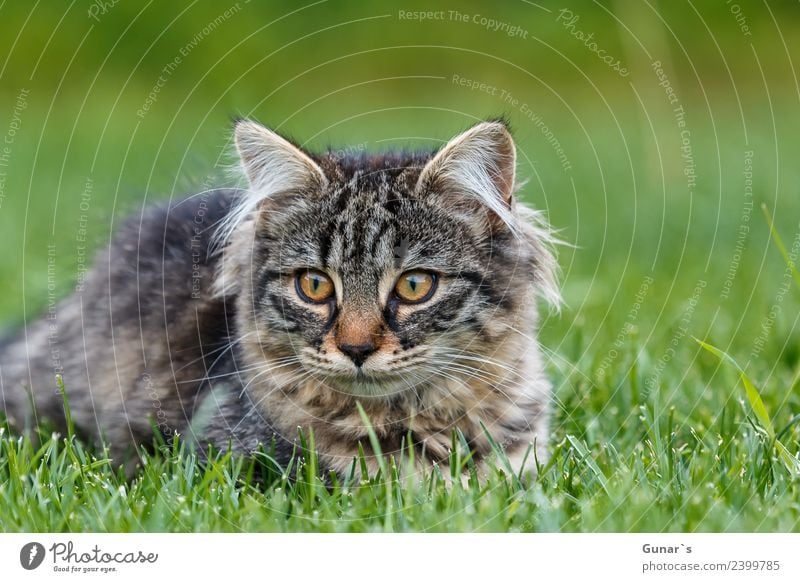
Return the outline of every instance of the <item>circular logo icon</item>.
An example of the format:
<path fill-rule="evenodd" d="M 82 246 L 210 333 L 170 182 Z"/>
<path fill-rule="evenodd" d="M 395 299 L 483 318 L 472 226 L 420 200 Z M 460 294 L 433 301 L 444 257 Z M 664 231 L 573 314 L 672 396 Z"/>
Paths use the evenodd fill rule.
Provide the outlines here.
<path fill-rule="evenodd" d="M 23 568 L 27 570 L 33 570 L 41 565 L 45 557 L 45 549 L 43 545 L 37 542 L 30 542 L 23 546 L 20 552 L 20 562 Z"/>

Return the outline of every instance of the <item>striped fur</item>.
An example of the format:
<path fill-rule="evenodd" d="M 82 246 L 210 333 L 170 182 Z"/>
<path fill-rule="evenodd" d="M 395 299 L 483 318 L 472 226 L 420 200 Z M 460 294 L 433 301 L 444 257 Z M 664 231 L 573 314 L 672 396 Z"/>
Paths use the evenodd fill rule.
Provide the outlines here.
<path fill-rule="evenodd" d="M 215 191 L 205 196 L 198 235 L 199 200 L 195 197 L 166 208 L 155 208 L 125 227 L 91 274 L 82 292 L 65 300 L 58 309 L 59 350 L 74 416 L 83 430 L 106 438 L 119 452 L 129 443 L 147 442 L 151 421 L 165 434 L 183 433 L 203 446 L 208 442 L 246 452 L 275 439 L 279 463 L 287 461 L 299 428 L 313 430 L 322 461 L 329 469 L 346 472 L 360 444 L 369 450 L 367 432 L 356 403 L 362 404 L 386 454 L 397 452 L 409 437 L 428 462 L 446 463 L 453 429 L 460 429 L 481 461 L 492 456 L 484 428 L 522 469 L 533 469 L 532 453 L 521 467 L 529 446 L 535 442 L 538 460 L 546 456 L 550 391 L 536 341 L 537 297 L 558 303 L 550 232 L 540 215 L 515 201 L 515 147 L 507 128 L 500 122 L 481 123 L 452 140 L 437 153 L 419 152 L 343 157 L 331 153 L 309 154 L 253 121 L 238 122 L 235 142 L 249 186 L 245 191 Z M 46 322 L 39 323 L 0 350 L 0 376 L 8 415 L 21 426 L 30 418 L 27 393 L 35 395 L 36 410 L 58 422 L 59 412 L 50 381 L 53 371 Z M 430 300 L 414 305 L 398 301 L 392 290 L 400 273 L 418 268 L 437 274 L 438 285 Z M 325 304 L 311 304 L 300 298 L 293 280 L 304 269 L 321 270 L 333 280 L 337 294 Z M 358 330 L 363 325 L 377 346 L 360 368 L 339 349 L 343 328 Z M 202 247 L 200 290 L 191 286 L 198 265 L 193 253 Z"/>

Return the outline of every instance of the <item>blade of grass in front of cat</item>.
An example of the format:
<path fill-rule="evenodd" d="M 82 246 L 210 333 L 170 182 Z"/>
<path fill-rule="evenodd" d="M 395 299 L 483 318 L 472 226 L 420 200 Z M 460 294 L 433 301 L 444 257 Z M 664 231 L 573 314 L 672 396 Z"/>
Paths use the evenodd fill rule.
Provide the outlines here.
<path fill-rule="evenodd" d="M 356 402 L 358 410 L 368 434 L 369 440 L 375 457 L 379 467 L 380 474 L 377 478 L 383 480 L 385 487 L 386 502 L 385 507 L 385 513 L 384 530 L 389 533 L 394 529 L 392 524 L 394 508 L 393 503 L 392 480 L 391 474 L 387 470 L 386 464 L 380 444 L 379 440 L 369 418 L 360 402 Z"/>

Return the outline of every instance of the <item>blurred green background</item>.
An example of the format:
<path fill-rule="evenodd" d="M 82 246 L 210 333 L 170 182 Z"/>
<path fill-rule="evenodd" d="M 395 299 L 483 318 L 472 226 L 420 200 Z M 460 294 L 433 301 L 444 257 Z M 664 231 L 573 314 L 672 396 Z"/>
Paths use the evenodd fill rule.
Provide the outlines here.
<path fill-rule="evenodd" d="M 524 2 L 215 2 L 75 2 L 0 3 L 0 211 L 0 317 L 10 328 L 37 317 L 51 300 L 69 293 L 87 264 L 86 252 L 102 247 L 117 223 L 146 203 L 232 183 L 228 142 L 232 116 L 252 116 L 311 147 L 387 149 L 414 145 L 435 146 L 480 118 L 507 115 L 518 141 L 525 200 L 545 211 L 568 245 L 560 251 L 566 309 L 545 319 L 544 340 L 556 367 L 583 368 L 595 375 L 627 358 L 646 357 L 680 368 L 699 354 L 691 336 L 708 337 L 755 369 L 758 379 L 791 374 L 798 357 L 798 292 L 785 290 L 785 265 L 770 242 L 760 204 L 766 203 L 790 247 L 800 232 L 800 83 L 800 6 L 795 2 Z M 647 348 L 640 355 L 620 352 L 632 337 Z M 435 11 L 423 20 L 417 11 Z"/>

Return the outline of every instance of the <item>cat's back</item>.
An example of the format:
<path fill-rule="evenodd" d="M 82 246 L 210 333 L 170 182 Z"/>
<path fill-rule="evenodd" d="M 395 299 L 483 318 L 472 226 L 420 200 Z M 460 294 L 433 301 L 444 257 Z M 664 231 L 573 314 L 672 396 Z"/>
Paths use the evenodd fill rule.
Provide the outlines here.
<path fill-rule="evenodd" d="M 85 314 L 80 327 L 96 332 L 94 337 L 103 338 L 119 329 L 122 334 L 115 334 L 115 343 L 136 336 L 145 346 L 153 343 L 154 336 L 145 334 L 157 332 L 184 335 L 188 313 L 205 313 L 217 302 L 214 298 L 214 284 L 219 256 L 215 251 L 214 242 L 218 227 L 228 214 L 240 194 L 238 190 L 213 190 L 184 198 L 145 206 L 141 212 L 130 215 L 112 235 L 112 243 L 98 255 L 96 262 L 81 291 L 67 301 L 80 301 Z"/>
<path fill-rule="evenodd" d="M 227 303 L 213 295 L 217 258 L 213 244 L 218 225 L 226 217 L 240 194 L 238 190 L 214 190 L 181 199 L 148 205 L 113 230 L 111 243 L 97 254 L 93 266 L 78 289 L 51 312 L 0 349 L 0 365 L 7 407 L 19 424 L 30 424 L 29 391 L 33 389 L 37 409 L 56 422 L 62 414 L 60 395 L 54 390 L 56 373 L 62 376 L 78 426 L 97 426 L 110 440 L 147 439 L 152 430 L 147 418 L 155 415 L 162 431 L 170 434 L 186 424 L 208 364 L 206 355 L 226 344 L 230 330 Z"/>
<path fill-rule="evenodd" d="M 202 280 L 208 267 L 214 267 L 217 257 L 214 251 L 214 238 L 218 227 L 228 214 L 240 195 L 238 190 L 213 190 L 207 192 L 168 202 L 145 206 L 141 213 L 130 215 L 114 234 L 106 256 L 102 253 L 95 271 L 102 270 L 101 265 L 105 262 L 111 275 L 110 284 L 127 283 L 131 275 L 135 277 L 140 288 L 156 292 L 147 294 L 150 298 L 159 294 L 157 289 L 148 289 L 150 284 L 161 284 L 164 292 L 182 294 L 189 291 L 189 298 L 199 299 L 207 291 L 210 281 Z"/>

